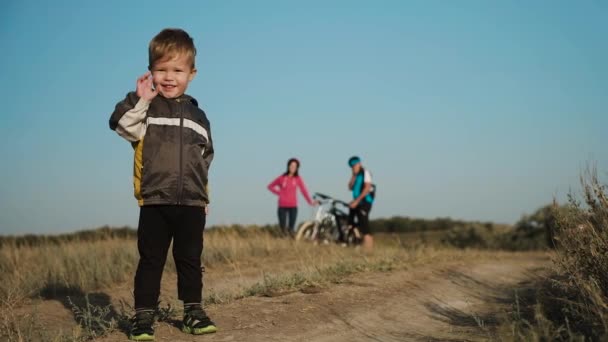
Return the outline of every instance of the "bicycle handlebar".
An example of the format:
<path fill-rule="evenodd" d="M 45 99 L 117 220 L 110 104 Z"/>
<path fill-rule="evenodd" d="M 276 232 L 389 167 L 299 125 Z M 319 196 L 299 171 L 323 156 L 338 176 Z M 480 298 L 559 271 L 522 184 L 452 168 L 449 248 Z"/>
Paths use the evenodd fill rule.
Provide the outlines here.
<path fill-rule="evenodd" d="M 344 201 L 339 200 L 335 200 L 335 203 L 338 203 L 343 205 L 347 207 L 349 207 L 349 203 L 344 202 Z"/>
<path fill-rule="evenodd" d="M 316 199 L 318 198 L 327 200 L 328 199 L 333 199 L 329 196 L 321 193 L 316 192 L 313 194 L 313 198 Z"/>
<path fill-rule="evenodd" d="M 343 205 L 347 207 L 349 206 L 349 204 L 341 200 L 336 199 L 332 197 L 321 193 L 315 192 L 313 195 L 313 199 L 319 199 L 333 202 L 334 203 L 342 204 Z"/>

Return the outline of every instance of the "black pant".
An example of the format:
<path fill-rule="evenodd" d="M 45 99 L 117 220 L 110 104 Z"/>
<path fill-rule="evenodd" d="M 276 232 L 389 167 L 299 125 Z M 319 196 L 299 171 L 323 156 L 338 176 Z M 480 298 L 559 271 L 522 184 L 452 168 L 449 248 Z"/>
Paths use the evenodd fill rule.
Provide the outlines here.
<path fill-rule="evenodd" d="M 278 213 L 279 225 L 283 233 L 290 233 L 294 232 L 295 222 L 296 224 L 297 211 L 297 207 L 278 207 Z M 289 226 L 288 224 L 289 221 Z"/>
<path fill-rule="evenodd" d="M 138 230 L 138 249 L 140 257 L 134 282 L 135 309 L 150 308 L 156 308 L 160 292 L 161 278 L 170 244 L 173 239 L 173 256 L 176 267 L 178 279 L 178 298 L 185 303 L 200 303 L 202 298 L 202 280 L 201 257 L 203 249 L 203 234 L 206 218 L 203 208 L 186 206 L 141 206 Z"/>
<path fill-rule="evenodd" d="M 349 210 L 349 223 L 354 226 L 358 227 L 360 232 L 364 235 L 371 234 L 371 231 L 369 225 L 369 214 L 372 208 L 372 204 L 363 200 L 359 204 L 356 208 Z M 356 217 L 356 222 L 354 221 Z"/>

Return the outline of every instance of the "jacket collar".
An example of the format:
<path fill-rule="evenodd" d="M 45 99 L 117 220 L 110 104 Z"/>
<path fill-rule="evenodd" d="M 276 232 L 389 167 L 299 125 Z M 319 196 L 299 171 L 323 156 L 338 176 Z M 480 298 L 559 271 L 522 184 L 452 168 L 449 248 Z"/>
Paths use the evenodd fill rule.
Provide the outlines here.
<path fill-rule="evenodd" d="M 184 94 L 177 98 L 174 98 L 170 99 L 163 97 L 161 96 L 163 95 L 159 95 L 161 98 L 167 101 L 175 101 L 180 103 L 185 102 L 189 102 L 193 104 L 194 106 L 198 107 L 198 101 L 194 98 L 189 95 L 185 94 Z"/>

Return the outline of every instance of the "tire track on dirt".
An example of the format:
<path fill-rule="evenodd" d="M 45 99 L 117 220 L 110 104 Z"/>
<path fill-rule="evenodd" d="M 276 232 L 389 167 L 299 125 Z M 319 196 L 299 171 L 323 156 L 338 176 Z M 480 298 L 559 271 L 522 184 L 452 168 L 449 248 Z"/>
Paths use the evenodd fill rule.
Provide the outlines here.
<path fill-rule="evenodd" d="M 349 341 L 486 341 L 501 312 L 510 307 L 513 290 L 544 274 L 551 261 L 546 253 L 501 253 L 495 258 L 470 261 L 454 261 L 383 273 L 366 273 L 353 275 L 341 283 L 311 294 L 298 292 L 276 297 L 250 297 L 227 304 L 209 307 L 208 311 L 220 329 L 218 333 L 206 336 L 188 336 L 181 333 L 177 327 L 164 323 L 158 324 L 156 336 L 156 341 L 314 341 L 318 342 Z M 125 341 L 125 334 L 114 333 L 101 341 Z"/>

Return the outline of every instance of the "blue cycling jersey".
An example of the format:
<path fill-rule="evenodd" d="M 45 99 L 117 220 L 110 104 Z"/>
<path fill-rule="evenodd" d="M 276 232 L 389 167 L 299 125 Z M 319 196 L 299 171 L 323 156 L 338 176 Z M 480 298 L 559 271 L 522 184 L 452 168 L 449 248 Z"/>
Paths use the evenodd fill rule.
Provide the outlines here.
<path fill-rule="evenodd" d="M 372 183 L 371 173 L 363 168 L 362 167 L 355 177 L 355 181 L 352 190 L 353 195 L 353 199 L 356 199 L 362 192 L 364 188 L 365 183 Z M 365 196 L 364 199 L 367 202 L 371 204 L 374 200 L 374 196 L 373 192 L 375 187 L 372 185 L 372 191 Z"/>

